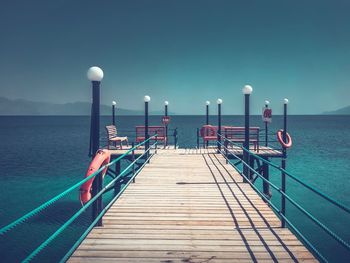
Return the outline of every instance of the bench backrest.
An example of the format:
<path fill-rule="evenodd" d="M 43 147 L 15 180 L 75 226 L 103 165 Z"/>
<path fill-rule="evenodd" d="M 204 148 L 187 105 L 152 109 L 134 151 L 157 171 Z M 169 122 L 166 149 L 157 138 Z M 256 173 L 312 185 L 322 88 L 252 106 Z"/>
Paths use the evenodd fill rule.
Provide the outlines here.
<path fill-rule="evenodd" d="M 148 129 L 149 136 L 153 136 L 155 134 L 160 137 L 165 137 L 165 127 L 163 126 L 149 126 Z M 139 137 L 144 137 L 145 133 L 145 126 L 136 126 L 136 136 Z"/>
<path fill-rule="evenodd" d="M 225 138 L 232 139 L 244 139 L 245 133 L 245 127 L 231 127 L 227 126 L 223 128 L 223 135 L 227 137 Z M 258 139 L 259 135 L 260 128 L 258 127 L 251 127 L 249 128 L 250 138 L 257 139 Z"/>
<path fill-rule="evenodd" d="M 117 131 L 116 126 L 112 125 L 108 125 L 107 127 L 106 125 L 107 136 L 108 134 L 108 139 L 109 139 L 113 138 L 117 136 Z"/>

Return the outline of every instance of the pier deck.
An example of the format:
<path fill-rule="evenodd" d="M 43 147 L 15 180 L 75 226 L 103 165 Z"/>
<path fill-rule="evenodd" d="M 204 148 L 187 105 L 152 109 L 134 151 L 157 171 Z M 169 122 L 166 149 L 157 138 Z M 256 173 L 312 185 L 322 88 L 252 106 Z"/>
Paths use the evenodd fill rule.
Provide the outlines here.
<path fill-rule="evenodd" d="M 161 150 L 151 159 L 151 163 L 145 166 L 136 179 L 136 183 L 130 185 L 123 194 L 104 216 L 103 221 L 104 227 L 95 227 L 70 258 L 69 262 L 214 262 L 270 262 L 274 261 L 293 262 L 299 261 L 308 262 L 316 261 L 314 257 L 294 235 L 286 228 L 281 228 L 279 220 L 270 208 L 242 178 L 232 166 L 226 164 L 224 158 L 212 149 L 204 150 L 167 149 Z"/>

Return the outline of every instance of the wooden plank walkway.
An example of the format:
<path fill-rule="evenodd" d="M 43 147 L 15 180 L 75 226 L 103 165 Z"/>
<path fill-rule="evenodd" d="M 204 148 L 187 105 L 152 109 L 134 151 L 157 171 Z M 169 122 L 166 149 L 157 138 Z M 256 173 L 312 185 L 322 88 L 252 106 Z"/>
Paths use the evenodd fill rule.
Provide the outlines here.
<path fill-rule="evenodd" d="M 136 179 L 136 183 L 130 185 L 121 197 L 110 209 L 103 218 L 104 226 L 95 228 L 82 243 L 69 260 L 71 262 L 190 262 L 316 262 L 315 258 L 289 230 L 281 228 L 279 219 L 248 184 L 242 182 L 242 178 L 232 166 L 226 165 L 223 157 L 210 150 L 179 150 L 161 150 L 151 159 L 151 163 L 144 168 Z"/>

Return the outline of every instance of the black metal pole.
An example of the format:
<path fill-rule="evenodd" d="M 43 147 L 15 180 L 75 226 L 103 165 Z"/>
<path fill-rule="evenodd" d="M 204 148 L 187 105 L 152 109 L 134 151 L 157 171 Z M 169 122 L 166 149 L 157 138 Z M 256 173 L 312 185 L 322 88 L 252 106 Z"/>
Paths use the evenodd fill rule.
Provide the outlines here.
<path fill-rule="evenodd" d="M 221 103 L 218 103 L 218 127 L 217 136 L 218 144 L 217 142 L 218 150 L 221 151 Z"/>
<path fill-rule="evenodd" d="M 168 124 L 164 125 L 166 126 L 165 129 L 166 127 L 165 134 L 166 138 L 165 142 L 165 146 L 169 145 L 168 144 Z M 169 105 L 165 104 L 165 116 L 168 116 L 168 106 Z"/>
<path fill-rule="evenodd" d="M 131 161 L 133 162 L 132 169 L 132 175 L 134 176 L 135 174 L 135 162 L 134 164 L 135 158 L 135 151 L 134 147 L 135 145 L 133 141 L 132 143 L 132 150 L 133 148 L 132 153 L 132 157 Z M 135 177 L 133 178 L 133 182 L 134 184 L 136 180 Z"/>
<path fill-rule="evenodd" d="M 177 149 L 178 134 L 177 133 L 177 126 L 174 131 L 174 148 Z"/>
<path fill-rule="evenodd" d="M 284 103 L 284 120 L 283 137 L 283 141 L 286 142 L 286 141 L 287 135 L 286 137 L 287 131 L 287 103 Z M 283 147 L 282 149 L 282 153 L 283 153 L 281 166 L 284 171 L 286 168 L 287 151 L 286 147 Z M 283 194 L 281 197 L 281 212 L 285 217 L 286 209 L 286 202 L 285 197 Z M 281 189 L 284 194 L 286 191 L 286 176 L 284 172 L 282 172 L 282 185 Z M 284 228 L 286 225 L 286 223 L 284 219 L 282 217 L 282 227 Z"/>
<path fill-rule="evenodd" d="M 115 106 L 113 103 L 112 108 L 112 124 L 115 125 Z"/>
<path fill-rule="evenodd" d="M 196 133 L 196 140 L 197 144 L 197 148 L 198 150 L 200 146 L 199 143 L 200 145 L 199 139 L 199 135 L 200 131 L 199 133 L 199 128 L 197 128 Z"/>
<path fill-rule="evenodd" d="M 268 123 L 265 119 L 265 145 L 267 148 L 268 144 Z M 265 104 L 265 108 L 267 109 L 268 108 L 268 104 Z"/>
<path fill-rule="evenodd" d="M 270 186 L 268 182 L 264 181 L 263 182 L 263 192 L 265 196 L 269 199 L 272 197 L 272 194 L 270 190 Z M 269 181 L 269 165 L 265 162 L 263 162 L 262 165 L 262 174 L 264 178 L 268 181 Z M 268 162 L 269 161 L 269 157 L 261 157 L 264 159 Z"/>
<path fill-rule="evenodd" d="M 245 138 L 243 146 L 245 149 L 249 150 L 249 138 L 250 136 L 249 131 L 250 133 L 249 127 L 250 129 L 249 116 L 250 112 L 249 111 L 249 104 L 250 94 L 245 94 Z M 247 165 L 249 165 L 249 153 L 245 150 L 243 150 L 243 161 L 246 163 L 243 168 L 243 173 L 248 179 L 252 179 L 250 177 L 249 169 Z M 246 180 L 244 177 L 244 181 L 246 182 Z"/>
<path fill-rule="evenodd" d="M 209 105 L 206 105 L 206 125 L 209 125 Z"/>
<path fill-rule="evenodd" d="M 99 148 L 100 121 L 100 81 L 92 81 L 92 123 L 91 127 L 92 143 L 92 154 L 93 152 L 92 158 L 94 158 Z M 92 197 L 102 190 L 102 173 L 98 174 L 93 182 L 92 191 Z M 102 210 L 102 196 L 100 196 L 93 204 L 92 213 L 92 217 L 94 221 L 96 218 Z M 102 226 L 102 218 L 95 224 L 98 226 Z"/>
<path fill-rule="evenodd" d="M 121 181 L 120 179 L 118 180 L 114 183 L 114 195 L 116 195 L 120 192 L 121 188 Z M 121 160 L 120 160 L 115 163 L 115 173 L 117 177 L 120 174 L 121 170 Z"/>
<path fill-rule="evenodd" d="M 207 103 L 206 108 L 206 125 L 209 125 L 209 106 Z M 206 147 L 208 148 L 209 142 L 208 140 L 206 143 Z"/>
<path fill-rule="evenodd" d="M 149 137 L 148 128 L 149 123 L 148 108 L 148 103 L 146 100 L 145 105 L 145 139 L 146 141 Z M 147 150 L 146 157 L 147 160 L 149 156 L 149 151 L 147 151 L 149 149 L 149 142 L 148 140 L 145 144 L 145 150 L 146 152 Z"/>

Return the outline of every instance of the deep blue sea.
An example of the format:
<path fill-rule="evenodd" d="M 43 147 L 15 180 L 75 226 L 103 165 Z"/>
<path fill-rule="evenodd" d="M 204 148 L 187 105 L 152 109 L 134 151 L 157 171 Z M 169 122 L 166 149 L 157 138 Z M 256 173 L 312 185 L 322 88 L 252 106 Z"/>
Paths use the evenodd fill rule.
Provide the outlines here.
<path fill-rule="evenodd" d="M 1 116 L 0 121 L 0 168 L 0 228 L 46 201 L 83 178 L 89 164 L 88 154 L 90 118 L 86 116 L 35 116 L 11 117 Z M 288 152 L 287 170 L 302 179 L 350 207 L 350 116 L 288 116 L 288 130 L 293 139 L 293 146 Z M 81 206 L 78 200 L 78 190 L 16 229 L 4 238 L 0 238 L 0 262 L 19 262 L 53 232 Z M 348 242 L 350 242 L 350 216 L 288 178 L 287 183 L 287 192 L 304 207 Z M 349 262 L 350 254 L 322 230 L 289 203 L 287 203 L 287 216 L 321 252 L 332 262 Z M 56 240 L 36 260 L 43 262 L 54 262 L 59 260 L 67 251 L 89 223 L 92 211 L 87 211 Z M 196 128 L 201 126 L 205 120 L 203 116 L 174 116 L 171 120 L 170 129 L 178 127 L 179 146 L 185 148 L 196 146 Z M 143 124 L 143 116 L 123 116 L 116 119 L 120 132 L 132 138 L 134 134 L 134 126 Z M 243 116 L 223 116 L 223 125 L 243 126 Z M 275 132 L 282 127 L 282 116 L 275 116 L 268 130 Z M 110 117 L 101 117 L 101 128 L 102 146 L 105 135 L 104 126 L 111 122 Z M 271 181 L 280 186 L 281 179 L 280 173 L 271 171 Z M 260 116 L 251 116 L 251 125 L 264 127 Z M 160 125 L 161 116 L 151 116 L 149 125 Z M 280 198 L 278 193 L 273 192 L 273 202 L 279 206 Z M 216 124 L 217 120 L 213 115 L 211 123 Z"/>

